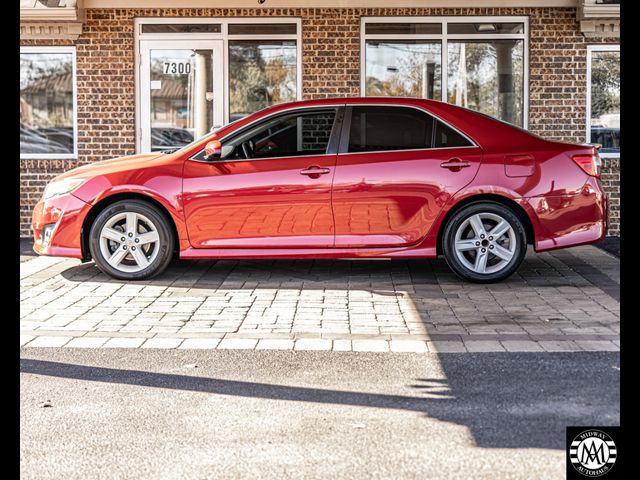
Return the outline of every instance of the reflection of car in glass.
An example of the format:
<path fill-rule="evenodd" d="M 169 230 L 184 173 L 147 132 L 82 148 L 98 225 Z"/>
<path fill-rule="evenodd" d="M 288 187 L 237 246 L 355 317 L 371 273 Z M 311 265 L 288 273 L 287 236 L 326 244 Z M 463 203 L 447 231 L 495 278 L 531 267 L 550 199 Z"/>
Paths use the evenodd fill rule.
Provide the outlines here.
<path fill-rule="evenodd" d="M 189 129 L 165 127 L 167 128 L 151 128 L 151 139 L 152 151 L 163 150 L 181 147 L 194 141 L 193 134 Z"/>
<path fill-rule="evenodd" d="M 620 128 L 591 127 L 591 142 L 603 145 L 599 153 L 619 153 L 620 149 Z"/>
<path fill-rule="evenodd" d="M 230 117 L 230 122 L 235 122 L 251 114 L 251 112 L 242 112 L 244 113 L 240 113 L 230 114 L 229 119 Z"/>
<path fill-rule="evenodd" d="M 20 130 L 20 151 L 23 153 L 30 153 L 34 154 L 45 153 L 53 153 L 66 154 L 73 153 L 73 133 L 71 128 L 41 128 L 37 129 L 31 128 L 21 125 Z"/>
<path fill-rule="evenodd" d="M 530 243 L 537 252 L 595 242 L 604 237 L 607 226 L 607 202 L 599 181 L 600 158 L 594 146 L 548 141 L 495 119 L 454 105 L 421 99 L 368 97 L 297 102 L 267 108 L 206 136 L 173 153 L 140 154 L 80 167 L 53 179 L 33 212 L 34 249 L 38 254 L 93 259 L 100 269 L 113 277 L 130 280 L 148 278 L 163 271 L 174 256 L 186 259 L 253 258 L 433 258 L 441 254 L 455 273 L 473 282 L 494 282 L 506 278 L 517 270 Z"/>

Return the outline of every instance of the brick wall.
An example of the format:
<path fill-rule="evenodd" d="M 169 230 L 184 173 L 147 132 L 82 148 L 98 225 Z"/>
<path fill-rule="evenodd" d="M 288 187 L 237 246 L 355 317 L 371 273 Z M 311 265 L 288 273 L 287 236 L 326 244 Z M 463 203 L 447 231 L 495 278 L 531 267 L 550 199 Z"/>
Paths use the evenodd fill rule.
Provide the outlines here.
<path fill-rule="evenodd" d="M 304 99 L 360 95 L 360 16 L 393 16 L 516 15 L 530 17 L 529 74 L 529 129 L 547 138 L 581 142 L 585 141 L 586 109 L 586 46 L 590 42 L 580 33 L 574 8 L 465 8 L 285 9 L 89 9 L 83 34 L 75 43 L 77 48 L 78 128 L 78 160 L 21 160 L 21 235 L 30 235 L 30 214 L 47 181 L 54 176 L 77 165 L 135 153 L 134 17 L 180 16 L 187 17 L 289 16 L 302 18 L 303 94 Z M 603 183 L 611 203 L 610 234 L 619 234 L 619 160 L 604 160 Z M 73 45 L 71 41 L 22 41 L 23 45 Z"/>

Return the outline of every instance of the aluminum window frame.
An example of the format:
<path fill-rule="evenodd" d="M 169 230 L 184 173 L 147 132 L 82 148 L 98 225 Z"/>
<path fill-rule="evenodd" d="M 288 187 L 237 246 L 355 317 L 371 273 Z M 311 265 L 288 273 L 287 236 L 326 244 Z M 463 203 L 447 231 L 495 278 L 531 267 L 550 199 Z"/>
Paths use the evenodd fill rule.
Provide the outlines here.
<path fill-rule="evenodd" d="M 77 88 L 77 71 L 76 50 L 76 46 L 22 46 L 20 49 L 20 54 L 37 53 L 44 54 L 48 53 L 65 54 L 71 54 L 72 58 L 72 82 L 73 136 L 73 152 L 64 154 L 56 153 L 24 153 L 20 152 L 20 159 L 29 159 L 74 160 L 78 158 L 78 141 Z"/>
<path fill-rule="evenodd" d="M 414 16 L 394 17 L 372 16 L 370 17 L 361 17 L 360 26 L 360 96 L 366 97 L 366 40 L 424 40 L 439 41 L 441 45 L 441 96 L 440 101 L 447 102 L 448 88 L 448 40 L 468 40 L 473 41 L 509 39 L 523 40 L 523 97 L 522 113 L 523 121 L 522 128 L 527 129 L 529 122 L 529 16 Z M 442 25 L 441 34 L 366 34 L 366 26 L 370 23 L 437 23 Z M 448 34 L 448 25 L 454 23 L 523 23 L 523 33 L 513 34 L 482 33 L 472 34 Z"/>
<path fill-rule="evenodd" d="M 140 74 L 142 60 L 140 42 L 146 40 L 222 40 L 223 44 L 222 53 L 223 95 L 223 126 L 229 124 L 229 40 L 294 40 L 296 44 L 296 100 L 302 100 L 302 17 L 239 17 L 235 18 L 223 17 L 135 17 L 134 23 L 135 86 L 136 96 L 135 106 L 136 128 L 136 151 L 140 153 L 142 145 L 142 113 L 141 108 L 142 88 Z M 221 33 L 142 33 L 142 24 L 186 24 L 184 23 L 201 24 L 221 24 Z M 278 24 L 287 23 L 296 25 L 296 34 L 272 34 L 268 35 L 260 34 L 228 34 L 228 24 L 251 24 Z"/>
<path fill-rule="evenodd" d="M 620 52 L 620 44 L 613 44 L 609 45 L 603 44 L 597 45 L 587 45 L 586 86 L 586 142 L 591 144 L 591 121 L 592 79 L 592 56 L 593 52 Z M 600 153 L 600 158 L 620 158 L 620 153 Z"/>

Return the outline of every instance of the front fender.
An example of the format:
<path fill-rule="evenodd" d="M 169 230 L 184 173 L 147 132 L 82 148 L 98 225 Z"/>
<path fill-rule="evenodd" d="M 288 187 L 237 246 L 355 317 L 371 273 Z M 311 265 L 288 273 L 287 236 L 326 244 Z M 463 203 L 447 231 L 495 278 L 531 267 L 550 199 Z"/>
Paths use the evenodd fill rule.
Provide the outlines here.
<path fill-rule="evenodd" d="M 152 188 L 148 185 L 128 184 L 120 184 L 114 185 L 108 178 L 98 177 L 87 182 L 73 193 L 77 197 L 90 204 L 95 208 L 101 206 L 111 198 L 148 198 L 163 207 L 169 215 L 175 226 L 178 236 L 179 248 L 183 249 L 189 246 L 182 205 L 181 178 L 165 179 L 162 185 L 163 191 Z"/>

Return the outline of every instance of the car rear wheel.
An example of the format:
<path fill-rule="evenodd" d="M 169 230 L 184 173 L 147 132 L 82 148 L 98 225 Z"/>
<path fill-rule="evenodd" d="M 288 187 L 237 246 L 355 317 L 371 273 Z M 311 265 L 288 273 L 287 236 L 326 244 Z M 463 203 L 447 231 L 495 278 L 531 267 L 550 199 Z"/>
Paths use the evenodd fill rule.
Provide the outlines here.
<path fill-rule="evenodd" d="M 522 222 L 512 210 L 501 204 L 489 202 L 470 204 L 453 215 L 446 225 L 443 237 L 443 248 L 445 259 L 452 270 L 463 279 L 478 283 L 491 283 L 503 280 L 515 272 L 523 260 L 527 248 L 525 228 Z"/>
<path fill-rule="evenodd" d="M 94 221 L 90 230 L 89 246 L 92 257 L 100 270 L 113 277 L 125 280 L 140 280 L 150 278 L 162 272 L 170 263 L 174 247 L 174 239 L 168 220 L 157 208 L 143 201 L 135 200 L 125 200 L 113 203 L 103 210 Z"/>

